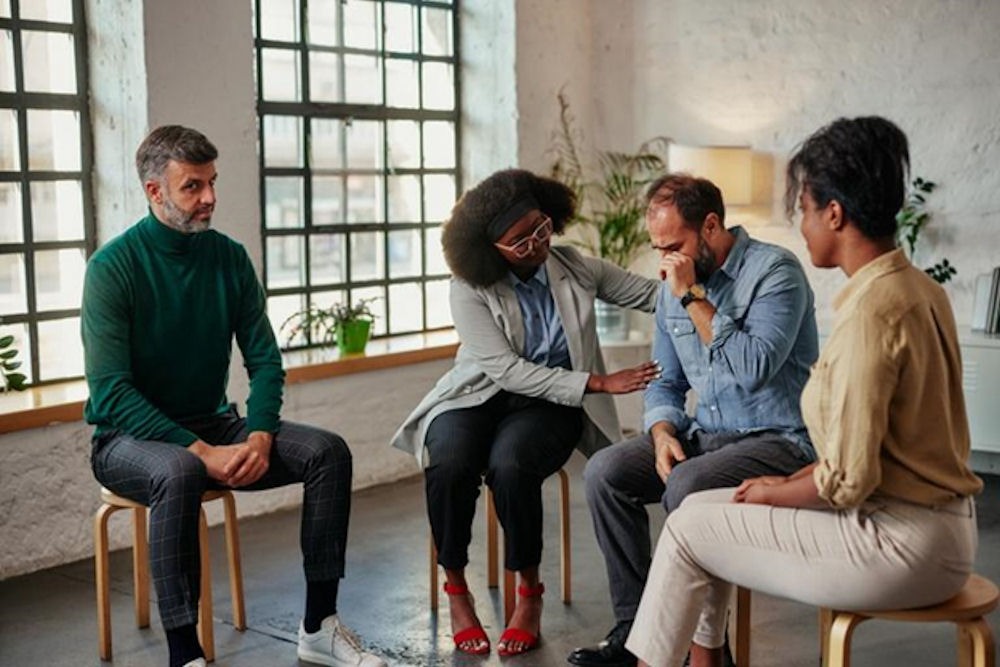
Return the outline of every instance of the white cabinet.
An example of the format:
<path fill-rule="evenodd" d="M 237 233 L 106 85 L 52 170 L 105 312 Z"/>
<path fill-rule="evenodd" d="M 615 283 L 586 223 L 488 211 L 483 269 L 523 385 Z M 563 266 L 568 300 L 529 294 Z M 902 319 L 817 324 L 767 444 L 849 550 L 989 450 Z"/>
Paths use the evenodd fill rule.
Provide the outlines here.
<path fill-rule="evenodd" d="M 1000 454 L 1000 337 L 964 330 L 960 332 L 960 338 L 963 367 L 963 384 L 973 450 Z"/>

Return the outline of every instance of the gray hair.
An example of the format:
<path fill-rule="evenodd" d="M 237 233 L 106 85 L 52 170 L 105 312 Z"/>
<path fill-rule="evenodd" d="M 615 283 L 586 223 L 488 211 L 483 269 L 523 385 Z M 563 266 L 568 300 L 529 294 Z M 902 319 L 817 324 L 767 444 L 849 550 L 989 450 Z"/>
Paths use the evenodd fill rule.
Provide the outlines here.
<path fill-rule="evenodd" d="M 150 132 L 137 149 L 135 161 L 140 181 L 144 183 L 149 180 L 160 180 L 170 160 L 199 165 L 214 161 L 218 155 L 218 150 L 205 135 L 196 130 L 178 125 L 165 125 L 157 128 Z"/>

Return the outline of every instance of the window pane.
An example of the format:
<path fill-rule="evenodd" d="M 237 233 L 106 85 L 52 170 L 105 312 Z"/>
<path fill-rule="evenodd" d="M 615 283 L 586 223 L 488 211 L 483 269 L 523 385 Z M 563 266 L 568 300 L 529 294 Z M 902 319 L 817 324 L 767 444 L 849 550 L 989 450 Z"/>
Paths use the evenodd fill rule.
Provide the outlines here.
<path fill-rule="evenodd" d="M 344 235 L 326 234 L 311 235 L 309 244 L 310 252 L 310 279 L 313 286 L 346 282 L 347 277 Z"/>
<path fill-rule="evenodd" d="M 0 17 L 11 18 L 11 13 L 10 0 L 0 0 Z"/>
<path fill-rule="evenodd" d="M 312 181 L 312 222 L 313 226 L 322 225 L 342 224 L 345 220 L 345 215 L 343 209 L 343 186 L 344 182 L 342 176 L 315 176 Z"/>
<path fill-rule="evenodd" d="M 79 333 L 80 329 L 79 317 L 59 320 L 39 322 L 38 326 L 40 373 L 40 380 L 79 376 L 83 375 L 83 351 Z"/>
<path fill-rule="evenodd" d="M 19 144 L 17 130 L 17 119 L 16 112 L 11 109 L 0 109 L 0 170 L 16 171 L 20 169 Z"/>
<path fill-rule="evenodd" d="M 261 50 L 261 87 L 264 100 L 273 101 L 301 101 L 299 52 L 295 50 L 266 48 Z"/>
<path fill-rule="evenodd" d="M 267 258 L 267 288 L 282 288 L 303 286 L 305 282 L 304 237 L 297 235 L 292 236 L 272 237 L 267 238 L 266 246 Z"/>
<path fill-rule="evenodd" d="M 424 193 L 425 221 L 435 223 L 442 222 L 448 218 L 452 207 L 456 201 L 455 180 L 453 175 L 429 175 L 424 178 Z"/>
<path fill-rule="evenodd" d="M 304 226 L 304 196 L 302 179 L 298 177 L 265 177 L 265 225 L 267 229 L 286 228 L 300 228 Z"/>
<path fill-rule="evenodd" d="M 312 149 L 310 155 L 313 168 L 318 169 L 338 169 L 343 167 L 342 146 L 342 138 L 344 127 L 343 121 L 336 119 L 313 119 L 311 126 L 311 137 Z"/>
<path fill-rule="evenodd" d="M 412 174 L 407 176 L 388 176 L 388 186 L 389 222 L 421 222 L 421 202 L 420 177 Z"/>
<path fill-rule="evenodd" d="M 302 167 L 302 122 L 300 118 L 289 116 L 265 116 L 264 121 L 264 131 L 263 135 L 264 151 L 264 167 Z"/>
<path fill-rule="evenodd" d="M 449 280 L 441 280 L 425 283 L 427 310 L 427 328 L 439 328 L 453 325 L 450 311 L 449 298 Z"/>
<path fill-rule="evenodd" d="M 451 65 L 443 63 L 425 63 L 423 67 L 424 76 L 423 81 L 423 106 L 428 109 L 449 110 L 454 109 L 454 84 L 453 69 Z"/>
<path fill-rule="evenodd" d="M 27 292 L 25 276 L 24 256 L 20 254 L 0 254 L 0 315 L 23 313 L 27 311 Z"/>
<path fill-rule="evenodd" d="M 304 306 L 304 295 L 298 294 L 273 297 L 268 297 L 267 302 L 268 316 L 276 337 L 280 345 L 289 345 L 288 330 L 283 328 L 283 324 L 292 314 L 301 310 Z M 293 344 L 304 344 L 304 338 L 300 336 L 292 340 Z"/>
<path fill-rule="evenodd" d="M 314 2 L 308 3 L 308 41 L 312 44 L 328 46 L 339 46 L 337 9 L 343 3 L 333 2 Z"/>
<path fill-rule="evenodd" d="M 389 233 L 389 278 L 416 276 L 421 275 L 422 265 L 421 238 L 419 229 L 394 231 Z"/>
<path fill-rule="evenodd" d="M 35 289 L 38 311 L 44 311 L 79 308 L 81 303 L 83 280 L 85 265 L 84 251 L 81 247 L 46 251 L 36 251 L 34 255 Z"/>
<path fill-rule="evenodd" d="M 338 102 L 343 100 L 343 93 L 341 89 L 340 72 L 340 64 L 341 56 L 335 53 L 319 52 L 310 52 L 309 56 L 310 72 L 310 97 L 312 101 L 331 102 Z"/>
<path fill-rule="evenodd" d="M 353 121 L 348 126 L 346 131 L 348 168 L 354 170 L 380 170 L 384 167 L 381 123 L 377 121 Z"/>
<path fill-rule="evenodd" d="M 382 104 L 382 87 L 381 58 L 353 55 L 344 55 L 345 71 L 345 85 L 344 98 L 346 102 L 357 104 Z"/>
<path fill-rule="evenodd" d="M 31 92 L 66 93 L 76 93 L 76 76 L 73 37 L 69 34 L 32 31 L 22 31 L 23 64 L 25 90 Z"/>
<path fill-rule="evenodd" d="M 387 331 L 386 327 L 385 306 L 385 295 L 384 288 L 379 286 L 360 288 L 351 291 L 351 301 L 353 305 L 361 299 L 373 299 L 375 300 L 368 304 L 375 317 L 372 331 L 373 335 L 384 335 Z"/>
<path fill-rule="evenodd" d="M 449 56 L 453 54 L 452 14 L 450 10 L 431 9 L 425 7 L 422 11 L 423 19 L 422 52 L 427 55 Z"/>
<path fill-rule="evenodd" d="M 419 283 L 390 284 L 389 291 L 390 306 L 389 310 L 390 314 L 389 329 L 393 334 L 417 331 L 423 329 L 423 296 Z"/>
<path fill-rule="evenodd" d="M 455 166 L 455 135 L 454 124 L 450 122 L 434 121 L 425 122 L 423 127 L 424 133 L 423 139 L 424 151 L 424 167 L 429 168 L 451 168 Z"/>
<path fill-rule="evenodd" d="M 420 145 L 419 124 L 415 121 L 387 121 L 387 128 L 389 151 L 389 168 L 419 168 L 420 164 L 419 149 Z"/>
<path fill-rule="evenodd" d="M 0 30 L 0 91 L 11 92 L 15 92 L 14 60 L 13 53 L 13 45 L 11 32 L 6 30 Z"/>
<path fill-rule="evenodd" d="M 23 241 L 23 231 L 20 187 L 19 183 L 0 183 L 0 218 L 3 222 L 0 226 L 0 243 L 19 243 Z"/>
<path fill-rule="evenodd" d="M 61 181 L 38 182 L 30 183 L 32 220 L 32 230 L 35 241 L 63 241 L 84 239 L 83 195 L 80 181 Z"/>
<path fill-rule="evenodd" d="M 81 141 L 79 113 L 71 110 L 44 110 L 28 109 L 27 114 L 27 131 L 29 139 L 28 154 L 29 170 L 52 170 L 79 171 L 81 167 Z"/>
<path fill-rule="evenodd" d="M 299 0 L 260 0 L 260 35 L 262 39 L 293 42 L 298 40 L 298 29 L 299 25 L 298 14 Z"/>
<path fill-rule="evenodd" d="M 20 18 L 25 19 L 40 20 L 54 22 L 70 23 L 73 19 L 72 0 L 20 0 Z"/>
<path fill-rule="evenodd" d="M 404 52 L 415 52 L 417 48 L 416 27 L 416 9 L 413 5 L 392 3 L 385 3 L 385 38 L 386 42 L 385 47 L 387 51 Z"/>
<path fill-rule="evenodd" d="M 427 275 L 434 275 L 449 274 L 450 270 L 445 261 L 441 243 L 441 227 L 434 227 L 426 228 L 425 232 L 427 261 Z"/>
<path fill-rule="evenodd" d="M 378 4 L 364 0 L 352 0 L 348 2 L 342 2 L 344 20 L 345 46 L 367 49 L 376 49 L 378 45 L 377 37 L 381 32 Z"/>
<path fill-rule="evenodd" d="M 351 262 L 350 281 L 355 282 L 385 278 L 383 256 L 383 234 L 379 232 L 367 232 L 351 234 Z"/>
<path fill-rule="evenodd" d="M 347 178 L 347 221 L 351 223 L 372 223 L 384 221 L 384 202 L 382 194 L 382 176 L 368 176 L 352 175 Z"/>
<path fill-rule="evenodd" d="M 420 83 L 418 73 L 418 62 L 395 59 L 388 59 L 385 64 L 387 81 L 386 86 L 386 106 L 401 108 L 418 108 L 420 99 Z"/>

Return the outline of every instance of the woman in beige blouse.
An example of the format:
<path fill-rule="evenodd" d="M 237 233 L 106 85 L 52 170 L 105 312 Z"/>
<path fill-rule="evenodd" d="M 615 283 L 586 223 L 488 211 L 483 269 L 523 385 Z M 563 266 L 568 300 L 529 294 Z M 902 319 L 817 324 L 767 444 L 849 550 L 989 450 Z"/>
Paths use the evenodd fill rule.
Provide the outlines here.
<path fill-rule="evenodd" d="M 983 485 L 967 466 L 970 441 L 961 383 L 962 371 L 955 324 L 946 293 L 922 271 L 912 266 L 895 242 L 895 215 L 903 203 L 909 160 L 907 137 L 894 123 L 879 117 L 840 119 L 814 133 L 789 162 L 786 206 L 801 211 L 801 230 L 815 266 L 840 269 L 850 278 L 835 300 L 836 322 L 802 395 L 802 412 L 819 460 L 788 477 L 763 477 L 745 481 L 739 488 L 694 494 L 666 520 L 627 648 L 649 666 L 679 667 L 689 649 L 692 667 L 721 665 L 726 608 L 733 584 L 817 606 L 844 609 L 906 608 L 938 603 L 957 593 L 971 572 L 978 542 L 972 497 Z"/>

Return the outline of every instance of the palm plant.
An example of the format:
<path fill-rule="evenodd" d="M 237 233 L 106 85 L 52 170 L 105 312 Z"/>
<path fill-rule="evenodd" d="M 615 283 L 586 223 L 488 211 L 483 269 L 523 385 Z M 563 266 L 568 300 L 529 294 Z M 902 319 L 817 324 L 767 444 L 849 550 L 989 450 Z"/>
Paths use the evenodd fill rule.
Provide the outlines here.
<path fill-rule="evenodd" d="M 624 268 L 629 267 L 650 240 L 644 224 L 644 192 L 649 183 L 664 172 L 666 164 L 665 154 L 670 141 L 667 137 L 656 137 L 641 144 L 635 153 L 612 151 L 597 151 L 592 162 L 596 162 L 596 173 L 591 172 L 589 162 L 582 157 L 579 147 L 583 135 L 574 127 L 574 120 L 564 93 L 560 91 L 557 97 L 560 107 L 560 121 L 549 152 L 555 156 L 549 174 L 570 187 L 577 195 L 578 211 L 568 224 L 583 226 L 583 238 L 575 242 L 592 254 L 609 260 Z"/>

